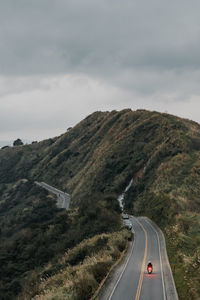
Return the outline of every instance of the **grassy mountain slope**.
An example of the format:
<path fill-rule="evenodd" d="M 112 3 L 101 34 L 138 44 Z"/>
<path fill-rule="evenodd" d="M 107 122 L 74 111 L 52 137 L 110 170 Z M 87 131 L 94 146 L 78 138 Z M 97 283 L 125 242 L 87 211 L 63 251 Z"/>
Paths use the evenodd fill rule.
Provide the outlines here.
<path fill-rule="evenodd" d="M 39 280 L 47 277 L 43 273 L 44 266 L 48 264 L 59 265 L 58 261 L 64 254 L 67 250 L 72 248 L 82 241 L 101 233 L 114 232 L 120 230 L 121 226 L 119 215 L 119 208 L 110 197 L 88 199 L 80 204 L 78 208 L 68 211 L 56 208 L 56 202 L 53 197 L 30 181 L 23 179 L 14 184 L 4 185 L 4 192 L 1 196 L 0 209 L 0 262 L 1 266 L 0 271 L 0 299 L 10 300 L 15 299 L 28 284 L 29 295 L 33 296 L 37 290 L 36 287 Z M 57 266 L 48 270 L 48 274 L 54 274 L 61 269 Z M 124 243 L 128 237 L 124 236 Z M 27 299 L 24 297 L 19 297 L 19 299 Z M 96 249 L 95 244 L 92 254 Z M 80 263 L 78 258 L 77 263 Z"/>
<path fill-rule="evenodd" d="M 196 271 L 199 267 L 199 246 L 200 242 L 199 223 L 199 196 L 200 166 L 199 162 L 200 150 L 200 125 L 194 122 L 166 114 L 141 110 L 136 111 L 124 110 L 119 112 L 95 112 L 61 136 L 30 145 L 8 148 L 0 150 L 0 201 L 1 239 L 3 243 L 0 250 L 0 256 L 8 242 L 11 248 L 16 246 L 11 242 L 17 235 L 21 236 L 25 227 L 30 227 L 27 236 L 31 235 L 33 224 L 37 224 L 35 232 L 35 239 L 45 237 L 52 250 L 40 264 L 44 265 L 53 257 L 58 255 L 62 256 L 66 249 L 73 247 L 84 239 L 99 234 L 120 229 L 119 208 L 116 199 L 133 177 L 133 185 L 126 197 L 125 202 L 126 210 L 138 214 L 148 215 L 162 227 L 166 234 L 169 250 L 170 258 L 176 262 L 175 277 L 181 299 L 197 299 L 199 285 Z M 60 211 L 55 208 L 55 199 L 44 193 L 33 185 L 34 180 L 46 182 L 71 194 L 72 198 L 71 208 L 74 209 L 69 213 Z M 14 278 L 19 278 L 23 281 L 22 275 L 33 269 L 34 263 L 20 272 L 17 269 Z M 40 218 L 40 205 L 42 205 L 41 215 L 45 214 L 45 200 L 47 209 L 47 218 Z M 9 260 L 11 265 L 16 263 L 10 258 L 3 256 L 4 261 Z M 57 237 L 57 231 L 63 237 L 61 242 Z M 1 282 L 0 288 L 5 289 L 5 283 Z M 36 219 L 31 221 L 32 216 L 36 214 Z M 37 213 L 33 212 L 35 205 Z M 73 234 L 76 238 L 70 238 Z M 30 257 L 24 257 L 29 261 Z M 18 281 L 16 286 L 21 285 Z M 5 269 L 9 267 L 5 264 Z M 22 247 L 24 242 L 22 238 Z"/>

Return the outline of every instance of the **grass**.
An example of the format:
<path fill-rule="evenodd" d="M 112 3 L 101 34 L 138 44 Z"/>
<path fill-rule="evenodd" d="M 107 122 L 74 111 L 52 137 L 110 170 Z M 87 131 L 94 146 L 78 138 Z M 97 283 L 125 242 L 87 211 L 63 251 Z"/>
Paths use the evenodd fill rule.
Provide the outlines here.
<path fill-rule="evenodd" d="M 191 215 L 186 214 L 180 215 L 177 218 L 176 226 L 170 226 L 166 231 L 167 243 L 167 247 L 169 258 L 171 264 L 174 277 L 180 300 L 188 299 L 189 300 L 195 300 L 200 299 L 200 279 L 199 275 L 200 265 L 200 217 L 196 215 L 190 214 Z"/>
<path fill-rule="evenodd" d="M 104 234 L 98 235 L 90 239 L 85 240 L 77 246 L 70 250 L 57 262 L 59 266 L 63 266 L 53 275 L 47 274 L 55 266 L 48 265 L 45 270 L 45 278 L 44 273 L 40 275 L 40 280 L 39 285 L 34 284 L 34 288 L 31 292 L 30 286 L 27 286 L 23 295 L 20 295 L 19 299 L 27 300 L 31 298 L 35 300 L 45 300 L 49 299 L 62 300 L 66 299 L 71 300 L 88 300 L 93 294 L 102 280 L 106 275 L 111 267 L 120 256 L 122 251 L 126 249 L 128 242 L 131 238 L 131 232 L 125 230 L 124 230 L 110 234 Z"/>

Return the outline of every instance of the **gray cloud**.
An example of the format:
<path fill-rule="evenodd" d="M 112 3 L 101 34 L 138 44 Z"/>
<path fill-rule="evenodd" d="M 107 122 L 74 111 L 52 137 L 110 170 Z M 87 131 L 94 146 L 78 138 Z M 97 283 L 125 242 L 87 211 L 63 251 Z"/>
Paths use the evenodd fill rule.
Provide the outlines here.
<path fill-rule="evenodd" d="M 0 140 L 5 140 L 14 139 L 20 137 L 28 140 L 33 139 L 41 139 L 60 134 L 64 132 L 68 127 L 73 126 L 87 115 L 97 110 L 107 110 L 119 108 L 124 108 L 125 103 L 120 104 L 120 99 L 128 100 L 130 95 L 122 90 L 91 78 L 81 75 L 75 76 L 68 75 L 66 76 L 50 77 L 40 78 L 40 85 L 37 86 L 37 82 L 34 77 L 22 78 L 18 80 L 12 78 L 12 83 L 14 86 L 12 95 L 8 93 L 0 98 Z M 27 88 L 23 90 L 23 85 Z"/>
<path fill-rule="evenodd" d="M 96 109 L 122 108 L 123 106 L 135 108 L 140 107 L 151 109 L 164 110 L 169 105 L 172 112 L 187 116 L 188 108 L 191 100 L 200 109 L 197 98 L 200 94 L 200 23 L 199 18 L 200 4 L 199 0 L 171 0 L 167 1 L 159 0 L 66 0 L 7 0 L 0 2 L 0 113 L 1 121 L 0 125 L 2 130 L 22 130 L 27 123 L 31 131 L 33 129 L 53 127 L 64 128 L 64 110 L 70 124 L 81 119 L 84 115 Z M 66 86 L 59 89 L 60 84 L 65 76 L 69 76 L 69 84 L 64 80 Z M 189 111 L 189 117 L 196 119 L 197 108 Z M 82 78 L 81 85 L 72 83 L 72 78 Z M 38 106 L 42 106 L 43 116 L 38 113 Z M 57 112 L 58 116 L 52 122 L 52 115 Z M 90 96 L 91 90 L 86 87 L 91 86 L 95 87 Z M 18 110 L 18 105 L 13 103 L 20 103 L 22 111 Z M 5 107 L 5 101 L 11 104 Z M 185 110 L 180 109 L 181 102 Z M 5 120 L 10 115 L 10 122 Z M 72 91 L 75 87 L 77 94 Z M 47 109 L 47 102 L 51 104 Z"/>
<path fill-rule="evenodd" d="M 97 73 L 98 75 L 111 74 L 124 69 L 144 68 L 151 69 L 196 69 L 200 67 L 200 28 L 199 18 L 200 2 L 193 0 L 189 2 L 185 0 L 165 1 L 154 0 L 148 1 L 141 0 L 133 1 L 127 0 L 123 1 L 105 0 L 100 1 L 84 0 L 73 0 L 68 1 L 60 0 L 55 1 L 45 0 L 36 0 L 32 1 L 22 0 L 14 1 L 8 0 L 0 3 L 0 15 L 1 23 L 0 36 L 1 40 L 0 53 L 0 68 L 2 75 L 37 74 L 45 73 L 76 72 Z"/>

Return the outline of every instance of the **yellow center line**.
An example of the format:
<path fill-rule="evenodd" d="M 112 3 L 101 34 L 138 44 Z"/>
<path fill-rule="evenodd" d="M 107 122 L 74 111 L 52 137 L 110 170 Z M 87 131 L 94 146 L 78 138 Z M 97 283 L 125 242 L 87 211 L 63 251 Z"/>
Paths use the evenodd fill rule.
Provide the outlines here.
<path fill-rule="evenodd" d="M 147 232 L 141 223 L 136 219 L 137 222 L 140 226 L 144 232 L 145 234 L 145 248 L 143 261 L 142 263 L 140 276 L 138 284 L 137 291 L 136 295 L 135 300 L 139 300 L 140 296 L 141 290 L 143 279 L 145 267 L 145 264 L 147 256 Z"/>

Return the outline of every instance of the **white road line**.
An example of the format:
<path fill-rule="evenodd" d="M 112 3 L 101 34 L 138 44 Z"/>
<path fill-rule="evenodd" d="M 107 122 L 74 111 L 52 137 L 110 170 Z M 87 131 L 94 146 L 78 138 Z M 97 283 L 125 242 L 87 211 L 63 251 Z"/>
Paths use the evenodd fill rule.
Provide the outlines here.
<path fill-rule="evenodd" d="M 127 266 L 133 251 L 134 246 L 135 242 L 135 236 L 134 239 L 132 247 L 131 252 L 123 269 L 121 274 L 120 275 L 112 291 L 109 298 L 107 299 L 109 300 L 111 299 L 119 282 Z M 135 234 L 134 230 L 133 231 Z"/>
<path fill-rule="evenodd" d="M 163 272 L 163 268 L 161 256 L 160 245 L 160 240 L 157 232 L 150 222 L 148 220 L 144 219 L 143 219 L 145 222 L 149 224 L 156 234 L 158 242 L 159 255 L 160 259 L 161 276 L 162 279 L 163 293 L 164 300 L 166 300 L 165 284 L 164 281 Z"/>

